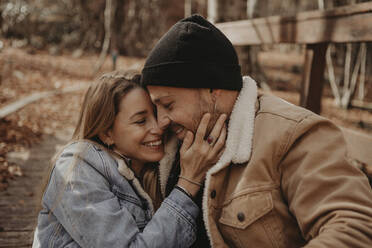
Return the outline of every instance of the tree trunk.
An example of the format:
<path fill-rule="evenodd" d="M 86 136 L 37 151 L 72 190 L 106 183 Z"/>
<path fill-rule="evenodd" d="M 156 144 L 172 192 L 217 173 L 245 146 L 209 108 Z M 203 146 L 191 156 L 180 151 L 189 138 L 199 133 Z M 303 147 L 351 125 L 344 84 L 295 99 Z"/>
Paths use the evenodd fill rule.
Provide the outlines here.
<path fill-rule="evenodd" d="M 115 4 L 114 0 L 106 0 L 106 5 L 104 13 L 105 20 L 104 18 L 105 34 L 105 36 L 102 48 L 99 59 L 96 65 L 95 64 L 94 72 L 96 73 L 99 71 L 103 64 L 107 55 L 110 44 L 111 36 L 111 22 L 114 11 Z"/>

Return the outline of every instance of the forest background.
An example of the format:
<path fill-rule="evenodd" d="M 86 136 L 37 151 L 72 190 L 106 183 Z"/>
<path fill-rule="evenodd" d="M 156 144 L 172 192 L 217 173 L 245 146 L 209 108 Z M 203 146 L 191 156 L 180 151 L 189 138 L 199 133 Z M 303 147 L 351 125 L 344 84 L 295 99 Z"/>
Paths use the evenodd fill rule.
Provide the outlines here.
<path fill-rule="evenodd" d="M 0 188 L 6 189 L 10 178 L 24 174 L 16 162 L 28 160 L 27 149 L 50 135 L 64 141 L 68 140 L 72 132 L 84 91 L 91 81 L 104 72 L 119 69 L 141 70 L 145 58 L 158 39 L 175 23 L 184 17 L 197 12 L 206 17 L 217 16 L 216 22 L 223 22 L 280 15 L 285 16 L 292 16 L 300 12 L 323 9 L 330 9 L 369 1 L 352 0 L 218 0 L 220 8 L 216 14 L 208 6 L 218 1 L 214 0 L 58 0 L 0 0 L 0 110 L 31 95 L 49 92 L 47 96 L 5 116 L 0 117 Z M 249 74 L 260 83 L 261 89 L 297 104 L 299 100 L 298 92 L 302 81 L 304 46 L 291 44 L 236 47 L 244 74 Z M 341 88 L 346 81 L 351 79 L 359 60 L 364 59 L 364 71 L 358 70 L 356 76 L 359 83 L 352 98 L 362 98 L 367 107 L 372 100 L 372 43 L 334 44 L 331 54 L 334 71 L 334 79 Z M 325 71 L 326 84 L 324 89 L 321 115 L 331 119 L 339 125 L 363 132 L 368 135 L 372 135 L 372 117 L 371 108 L 357 108 L 349 103 L 343 106 L 336 105 L 329 82 L 331 78 L 328 70 Z M 363 47 L 365 51 L 363 59 L 358 55 Z M 364 87 L 360 87 L 362 76 Z"/>

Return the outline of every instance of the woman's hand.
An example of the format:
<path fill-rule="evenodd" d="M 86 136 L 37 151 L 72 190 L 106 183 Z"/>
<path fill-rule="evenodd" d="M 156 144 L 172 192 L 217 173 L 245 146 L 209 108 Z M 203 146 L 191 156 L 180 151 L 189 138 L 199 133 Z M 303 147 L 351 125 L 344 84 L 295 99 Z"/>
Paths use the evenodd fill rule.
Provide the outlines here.
<path fill-rule="evenodd" d="M 226 119 L 226 115 L 222 114 L 217 121 L 206 141 L 204 138 L 211 116 L 209 113 L 203 115 L 194 138 L 192 131 L 187 131 L 187 132 L 180 150 L 180 161 L 181 171 L 178 185 L 185 189 L 194 197 L 201 187 L 197 184 L 201 184 L 205 178 L 207 172 L 218 160 L 223 151 L 227 134 L 225 121 Z"/>

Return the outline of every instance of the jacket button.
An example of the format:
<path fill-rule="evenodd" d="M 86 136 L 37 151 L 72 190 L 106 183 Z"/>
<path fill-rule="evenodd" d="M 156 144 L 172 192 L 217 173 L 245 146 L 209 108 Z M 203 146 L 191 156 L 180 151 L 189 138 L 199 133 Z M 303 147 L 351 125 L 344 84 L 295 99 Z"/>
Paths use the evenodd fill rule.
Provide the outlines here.
<path fill-rule="evenodd" d="M 243 222 L 245 220 L 245 216 L 244 213 L 240 212 L 237 214 L 238 221 L 239 220 L 241 222 Z"/>
<path fill-rule="evenodd" d="M 213 200 L 216 196 L 216 191 L 214 190 L 212 190 L 210 194 L 210 196 Z"/>

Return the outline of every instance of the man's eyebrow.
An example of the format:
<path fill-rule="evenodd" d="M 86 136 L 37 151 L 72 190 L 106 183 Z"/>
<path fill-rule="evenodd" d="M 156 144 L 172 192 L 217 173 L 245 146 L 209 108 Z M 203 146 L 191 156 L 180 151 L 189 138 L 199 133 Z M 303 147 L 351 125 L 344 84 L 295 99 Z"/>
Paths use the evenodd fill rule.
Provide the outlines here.
<path fill-rule="evenodd" d="M 155 99 L 154 98 L 154 103 L 158 104 L 162 102 L 161 101 L 162 99 L 171 97 L 173 95 L 164 95 L 166 96 L 161 96 Z"/>
<path fill-rule="evenodd" d="M 137 112 L 130 117 L 130 119 L 132 119 L 136 116 L 146 114 L 147 112 L 147 110 L 145 110 Z"/>

